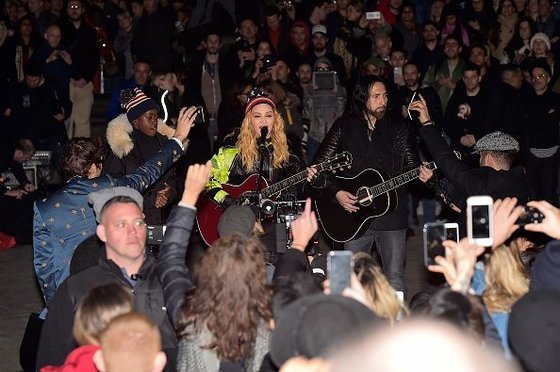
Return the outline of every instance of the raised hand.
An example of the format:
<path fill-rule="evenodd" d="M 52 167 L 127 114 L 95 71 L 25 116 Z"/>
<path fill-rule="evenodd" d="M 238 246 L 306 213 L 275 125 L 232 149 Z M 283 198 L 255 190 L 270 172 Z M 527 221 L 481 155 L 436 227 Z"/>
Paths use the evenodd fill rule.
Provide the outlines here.
<path fill-rule="evenodd" d="M 555 239 L 560 239 L 560 210 L 552 205 L 546 201 L 532 201 L 527 204 L 528 206 L 537 208 L 541 212 L 543 213 L 544 217 L 543 221 L 538 224 L 529 224 L 524 227 L 526 231 L 542 232 Z"/>
<path fill-rule="evenodd" d="M 209 161 L 205 164 L 194 164 L 189 166 L 187 174 L 184 185 L 184 191 L 181 200 L 185 204 L 193 206 L 195 205 L 200 194 L 204 190 L 205 186 L 210 178 L 212 170 L 211 161 Z"/>
<path fill-rule="evenodd" d="M 293 236 L 291 247 L 292 249 L 296 249 L 304 251 L 308 243 L 318 229 L 318 225 L 316 216 L 314 211 L 311 210 L 311 199 L 307 198 L 304 210 L 302 214 L 295 220 L 291 224 L 292 238 Z"/>
<path fill-rule="evenodd" d="M 186 140 L 191 129 L 194 125 L 194 121 L 196 117 L 196 112 L 197 108 L 194 106 L 189 107 L 181 109 L 177 125 L 174 136 L 182 142 Z"/>
<path fill-rule="evenodd" d="M 493 213 L 494 217 L 493 223 L 494 229 L 493 233 L 494 239 L 493 248 L 497 247 L 505 242 L 519 227 L 519 226 L 515 224 L 517 220 L 523 211 L 523 206 L 516 206 L 517 202 L 517 198 L 505 198 L 502 200 L 495 200 L 493 207 Z"/>

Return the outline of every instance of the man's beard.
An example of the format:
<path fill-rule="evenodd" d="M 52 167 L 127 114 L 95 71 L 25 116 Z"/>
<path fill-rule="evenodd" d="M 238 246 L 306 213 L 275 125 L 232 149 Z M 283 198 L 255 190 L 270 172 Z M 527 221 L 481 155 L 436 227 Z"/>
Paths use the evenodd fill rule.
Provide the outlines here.
<path fill-rule="evenodd" d="M 374 110 L 373 110 L 368 107 L 366 107 L 366 113 L 368 116 L 372 116 L 379 120 L 383 118 L 386 112 L 386 106 L 381 106 Z"/>

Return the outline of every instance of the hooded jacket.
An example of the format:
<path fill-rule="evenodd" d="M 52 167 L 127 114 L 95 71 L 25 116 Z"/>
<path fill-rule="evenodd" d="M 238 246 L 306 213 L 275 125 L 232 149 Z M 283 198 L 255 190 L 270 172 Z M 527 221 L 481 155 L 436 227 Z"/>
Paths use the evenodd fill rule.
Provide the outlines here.
<path fill-rule="evenodd" d="M 106 136 L 110 151 L 103 165 L 103 174 L 108 174 L 114 177 L 121 177 L 131 173 L 143 164 L 160 150 L 163 145 L 174 133 L 174 129 L 168 126 L 158 119 L 158 133 L 153 137 L 146 136 L 138 130 L 134 129 L 124 113 L 109 122 L 106 132 Z M 172 167 L 155 183 L 143 193 L 144 201 L 144 213 L 148 224 L 155 225 L 164 224 L 169 211 L 168 206 L 176 199 L 179 186 L 175 168 Z M 155 202 L 158 191 L 163 189 L 167 186 L 171 186 L 171 196 L 165 208 L 155 208 Z"/>

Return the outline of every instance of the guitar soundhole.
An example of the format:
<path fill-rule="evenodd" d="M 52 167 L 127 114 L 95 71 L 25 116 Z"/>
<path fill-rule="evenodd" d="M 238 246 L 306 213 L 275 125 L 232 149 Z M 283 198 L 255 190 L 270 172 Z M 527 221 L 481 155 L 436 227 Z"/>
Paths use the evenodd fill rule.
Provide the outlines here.
<path fill-rule="evenodd" d="M 361 206 L 366 207 L 372 204 L 373 200 L 373 196 L 370 191 L 371 190 L 367 187 L 364 186 L 359 188 L 356 194 L 357 198 L 358 198 L 358 202 Z"/>

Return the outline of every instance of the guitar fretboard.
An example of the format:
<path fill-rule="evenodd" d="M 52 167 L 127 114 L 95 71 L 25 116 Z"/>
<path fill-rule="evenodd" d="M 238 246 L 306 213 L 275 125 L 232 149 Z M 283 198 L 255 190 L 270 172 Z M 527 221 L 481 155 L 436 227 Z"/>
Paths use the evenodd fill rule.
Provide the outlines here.
<path fill-rule="evenodd" d="M 289 177 L 284 180 L 269 186 L 262 190 L 261 194 L 265 198 L 270 197 L 288 188 L 301 182 L 307 178 L 307 169 Z M 313 166 L 320 172 L 324 170 L 328 167 L 328 163 L 324 162 Z"/>
<path fill-rule="evenodd" d="M 370 191 L 374 198 L 396 188 L 400 187 L 402 185 L 414 180 L 419 177 L 420 172 L 420 168 L 415 168 L 391 179 L 370 188 Z M 429 169 L 433 170 L 437 168 L 435 162 L 431 162 L 425 166 Z"/>

